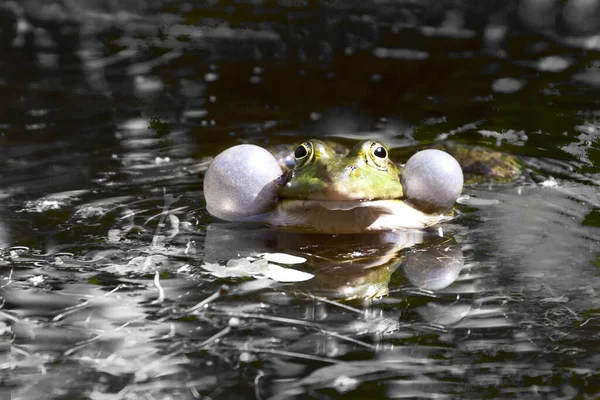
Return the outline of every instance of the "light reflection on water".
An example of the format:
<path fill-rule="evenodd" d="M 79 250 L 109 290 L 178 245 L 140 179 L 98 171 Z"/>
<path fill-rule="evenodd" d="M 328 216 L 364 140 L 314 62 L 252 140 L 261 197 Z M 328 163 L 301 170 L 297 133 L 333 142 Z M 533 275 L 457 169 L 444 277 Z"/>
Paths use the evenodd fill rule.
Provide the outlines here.
<path fill-rule="evenodd" d="M 15 111 L 27 111 L 25 118 L 3 113 L 0 207 L 1 337 L 13 342 L 0 350 L 11 357 L 1 366 L 11 374 L 10 388 L 13 398 L 28 399 L 80 396 L 93 399 L 171 398 L 281 398 L 348 394 L 355 397 L 569 397 L 594 395 L 590 383 L 598 379 L 598 258 L 600 235 L 597 222 L 585 223 L 600 205 L 594 156 L 598 140 L 593 87 L 572 88 L 573 82 L 592 81 L 595 72 L 568 57 L 555 60 L 566 74 L 548 77 L 548 63 L 510 65 L 529 85 L 507 88 L 507 66 L 459 49 L 465 60 L 451 80 L 436 60 L 394 58 L 407 53 L 393 51 L 341 56 L 341 65 L 281 64 L 258 60 L 208 63 L 194 56 L 187 65 L 155 70 L 140 62 L 151 71 L 144 79 L 122 73 L 122 67 L 108 68 L 102 81 L 83 89 L 63 78 L 55 91 L 25 84 L 0 86 Z M 370 134 L 395 145 L 430 144 L 434 138 L 446 137 L 459 142 L 492 146 L 530 156 L 523 176 L 513 184 L 479 183 L 467 186 L 464 192 L 476 199 L 457 206 L 462 215 L 444 226 L 442 239 L 434 232 L 404 237 L 368 237 L 342 238 L 281 234 L 259 227 L 217 223 L 205 212 L 200 180 L 210 156 L 236 143 L 251 142 L 263 145 L 290 144 L 314 136 L 337 136 L 342 144 Z M 295 284 L 211 277 L 200 265 L 266 251 L 284 251 L 309 257 L 316 280 Z M 416 79 L 421 68 L 440 78 L 425 84 Z M 161 211 L 173 200 L 163 226 L 159 227 Z"/>

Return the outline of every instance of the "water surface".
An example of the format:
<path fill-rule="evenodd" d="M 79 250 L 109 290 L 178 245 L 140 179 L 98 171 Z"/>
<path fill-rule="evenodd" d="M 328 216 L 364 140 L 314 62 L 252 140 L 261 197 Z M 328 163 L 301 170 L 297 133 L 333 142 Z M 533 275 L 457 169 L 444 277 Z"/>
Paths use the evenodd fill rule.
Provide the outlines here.
<path fill-rule="evenodd" d="M 496 10 L 501 17 L 519 13 L 520 26 L 477 19 L 454 8 L 434 10 L 387 5 L 351 9 L 340 6 L 204 5 L 194 3 L 155 10 L 138 8 L 109 24 L 98 9 L 77 16 L 87 22 L 77 54 L 42 29 L 31 42 L 6 49 L 0 87 L 5 106 L 0 113 L 0 274 L 4 388 L 14 399 L 271 398 L 595 398 L 599 378 L 600 194 L 597 48 L 590 46 L 592 33 L 549 26 L 544 33 L 519 10 Z M 388 144 L 399 161 L 414 150 L 447 141 L 488 147 L 518 156 L 524 171 L 512 182 L 482 181 L 466 185 L 456 219 L 426 232 L 339 236 L 283 234 L 259 226 L 221 223 L 206 213 L 201 180 L 211 157 L 234 144 L 252 143 L 276 149 L 311 137 L 334 139 L 345 145 L 370 136 Z M 310 263 L 295 267 L 316 275 L 313 280 L 297 283 L 209 274 L 201 265 L 265 252 L 284 252 L 305 257 Z M 28 22 L 43 26 L 30 9 Z"/>

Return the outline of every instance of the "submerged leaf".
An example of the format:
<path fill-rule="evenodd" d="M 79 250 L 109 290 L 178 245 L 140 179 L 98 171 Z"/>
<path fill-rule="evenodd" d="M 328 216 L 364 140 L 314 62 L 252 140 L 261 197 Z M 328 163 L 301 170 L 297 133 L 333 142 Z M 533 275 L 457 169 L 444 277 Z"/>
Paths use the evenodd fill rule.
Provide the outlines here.
<path fill-rule="evenodd" d="M 229 277 L 247 277 L 251 275 L 241 269 L 234 267 L 230 267 L 222 266 L 217 263 L 204 263 L 201 267 L 215 276 L 220 278 Z"/>
<path fill-rule="evenodd" d="M 264 270 L 263 275 L 267 277 L 276 281 L 283 282 L 299 282 L 308 280 L 314 277 L 312 274 L 289 268 L 282 267 L 278 265 L 274 264 L 268 264 L 267 268 Z"/>
<path fill-rule="evenodd" d="M 217 277 L 223 278 L 232 277 L 245 277 L 266 278 L 280 282 L 296 282 L 305 281 L 310 279 L 315 275 L 301 271 L 269 263 L 265 258 L 258 259 L 253 261 L 249 258 L 243 258 L 239 259 L 232 259 L 227 262 L 225 267 L 217 263 L 205 263 L 201 265 L 202 268 Z"/>

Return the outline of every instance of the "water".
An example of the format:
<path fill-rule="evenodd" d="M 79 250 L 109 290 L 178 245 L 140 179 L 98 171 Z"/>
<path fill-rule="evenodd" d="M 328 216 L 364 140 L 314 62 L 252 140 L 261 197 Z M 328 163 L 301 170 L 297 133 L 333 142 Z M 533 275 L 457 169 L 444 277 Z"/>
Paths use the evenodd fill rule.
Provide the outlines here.
<path fill-rule="evenodd" d="M 106 21 L 91 13 L 79 15 L 86 23 L 78 58 L 42 32 L 33 42 L 33 56 L 20 45 L 9 51 L 1 72 L 0 157 L 0 284 L 2 300 L 2 393 L 17 399 L 367 398 L 596 398 L 599 379 L 600 193 L 597 52 L 591 34 L 568 22 L 577 9 L 571 5 L 558 14 L 564 27 L 550 26 L 552 35 L 536 31 L 545 19 L 527 19 L 521 7 L 494 10 L 501 21 L 516 12 L 522 26 L 490 22 L 476 27 L 478 19 L 449 7 L 427 11 L 416 4 L 369 6 L 360 9 L 326 6 L 215 5 L 209 8 L 195 3 L 156 11 L 149 2 L 132 10 L 149 15 L 148 23 L 123 14 L 112 34 Z M 370 136 L 391 145 L 392 158 L 406 159 L 406 147 L 425 147 L 444 141 L 484 146 L 517 155 L 525 169 L 515 181 L 469 183 L 457 208 L 459 216 L 437 231 L 339 236 L 278 233 L 260 226 L 220 223 L 206 213 L 201 179 L 211 157 L 234 144 L 252 143 L 276 149 L 311 137 L 329 137 L 345 145 Z M 280 283 L 263 276 L 218 278 L 201 266 L 266 252 L 284 252 L 306 258 L 308 263 L 292 267 L 316 276 L 306 282 Z"/>

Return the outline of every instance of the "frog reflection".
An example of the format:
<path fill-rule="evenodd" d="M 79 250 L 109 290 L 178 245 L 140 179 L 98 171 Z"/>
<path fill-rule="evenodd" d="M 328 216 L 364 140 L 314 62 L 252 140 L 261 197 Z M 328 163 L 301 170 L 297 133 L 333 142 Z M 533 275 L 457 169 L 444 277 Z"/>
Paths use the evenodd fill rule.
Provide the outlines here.
<path fill-rule="evenodd" d="M 208 229 L 205 244 L 205 262 L 221 261 L 266 252 L 282 252 L 303 257 L 307 261 L 298 268 L 315 275 L 312 279 L 294 284 L 291 291 L 297 294 L 347 300 L 353 299 L 382 297 L 388 293 L 388 287 L 391 277 L 399 268 L 403 269 L 405 278 L 417 288 L 430 291 L 443 289 L 456 280 L 464 264 L 461 248 L 454 239 L 423 231 L 400 231 L 363 235 L 316 235 L 275 231 L 267 229 L 259 229 L 229 224 L 211 224 Z"/>

